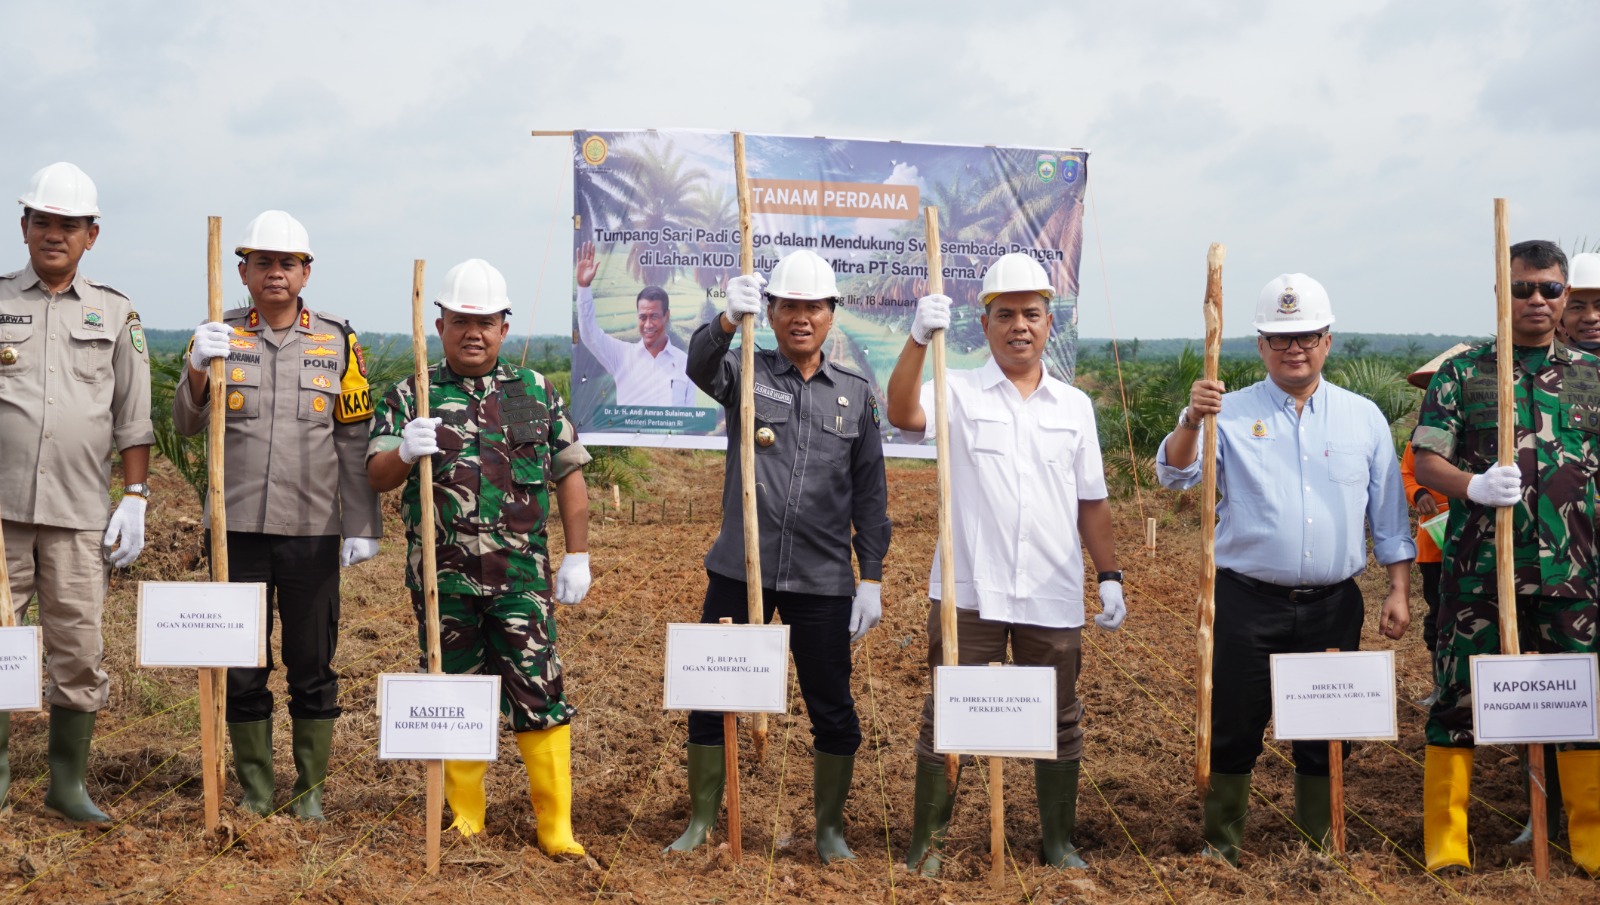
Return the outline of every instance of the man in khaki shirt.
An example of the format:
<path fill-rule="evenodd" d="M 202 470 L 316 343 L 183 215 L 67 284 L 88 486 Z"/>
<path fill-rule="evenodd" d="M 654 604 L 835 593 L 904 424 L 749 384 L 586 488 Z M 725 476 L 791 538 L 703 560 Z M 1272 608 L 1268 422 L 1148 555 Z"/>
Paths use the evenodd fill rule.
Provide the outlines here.
<path fill-rule="evenodd" d="M 97 711 L 108 702 L 109 678 L 103 667 L 101 619 L 110 563 L 124 568 L 142 551 L 149 446 L 153 441 L 148 358 L 140 319 L 126 295 L 83 277 L 77 265 L 99 236 L 97 193 L 91 179 L 71 163 L 56 163 L 37 172 L 22 197 L 21 231 L 29 252 L 29 266 L 0 277 L 0 500 L 8 576 L 19 624 L 35 592 L 39 601 L 38 619 L 47 649 L 45 698 L 50 705 L 46 809 L 76 821 L 104 822 L 109 819 L 88 797 L 84 774 Z M 109 521 L 107 492 L 113 449 L 121 450 L 126 493 Z M 9 786 L 9 713 L 0 713 L 0 802 Z"/>
<path fill-rule="evenodd" d="M 377 496 L 366 479 L 365 453 L 372 407 L 363 352 L 347 321 L 308 309 L 299 293 L 310 277 L 312 256 L 305 227 L 283 211 L 266 211 L 250 223 L 238 248 L 239 272 L 254 305 L 225 312 L 223 322 L 200 324 L 189 347 L 186 387 L 173 395 L 174 423 L 182 434 L 204 431 L 211 415 L 206 366 L 212 358 L 226 358 L 225 496 L 230 580 L 267 584 L 270 632 L 274 600 L 282 625 L 282 656 L 287 673 L 297 781 L 288 808 L 301 818 L 322 820 L 321 793 L 335 720 L 341 713 L 332 661 L 337 641 L 340 569 L 375 556 L 382 527 Z M 273 813 L 274 780 L 271 735 L 273 697 L 266 684 L 273 665 L 263 669 L 229 669 L 227 717 L 244 807 L 258 814 Z"/>

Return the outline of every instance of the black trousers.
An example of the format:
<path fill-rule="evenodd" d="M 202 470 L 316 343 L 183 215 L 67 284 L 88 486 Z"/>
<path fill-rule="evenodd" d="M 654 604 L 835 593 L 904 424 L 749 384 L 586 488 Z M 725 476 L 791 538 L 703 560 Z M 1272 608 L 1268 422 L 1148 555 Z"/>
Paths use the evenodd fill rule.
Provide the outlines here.
<path fill-rule="evenodd" d="M 331 665 L 337 642 L 340 607 L 339 584 L 340 536 L 286 536 L 228 531 L 229 579 L 235 582 L 265 582 L 267 590 L 267 630 L 270 636 L 275 616 L 281 617 L 282 631 L 281 646 L 290 697 L 288 710 L 294 719 L 327 720 L 336 718 L 342 713 L 337 701 L 337 675 Z M 275 664 L 269 642 L 266 668 L 228 669 L 226 718 L 229 723 L 266 720 L 272 718 L 274 699 L 266 684 Z"/>
<path fill-rule="evenodd" d="M 1263 734 L 1271 715 L 1270 654 L 1299 653 L 1358 649 L 1365 612 L 1364 601 L 1355 580 L 1342 581 L 1329 596 L 1312 602 L 1293 602 L 1249 587 L 1228 573 L 1220 570 L 1216 578 L 1211 766 L 1214 773 L 1249 774 L 1263 749 Z M 1329 775 L 1327 741 L 1296 741 L 1291 744 L 1297 773 L 1312 776 Z"/>
<path fill-rule="evenodd" d="M 1418 562 L 1418 566 L 1422 580 L 1422 593 L 1427 609 L 1426 617 L 1423 622 L 1423 637 L 1427 650 L 1436 652 L 1439 630 L 1438 624 L 1440 607 L 1440 581 L 1442 573 L 1442 562 Z"/>
<path fill-rule="evenodd" d="M 771 621 L 775 610 L 789 628 L 789 643 L 797 679 L 810 719 L 815 750 L 838 756 L 854 756 L 862 737 L 851 691 L 851 662 L 849 632 L 852 597 L 811 595 L 765 589 L 763 599 L 766 620 Z M 728 616 L 735 624 L 748 624 L 746 583 L 708 571 L 708 586 L 700 622 L 713 624 Z M 691 710 L 688 720 L 690 744 L 715 746 L 724 744 L 722 714 Z"/>

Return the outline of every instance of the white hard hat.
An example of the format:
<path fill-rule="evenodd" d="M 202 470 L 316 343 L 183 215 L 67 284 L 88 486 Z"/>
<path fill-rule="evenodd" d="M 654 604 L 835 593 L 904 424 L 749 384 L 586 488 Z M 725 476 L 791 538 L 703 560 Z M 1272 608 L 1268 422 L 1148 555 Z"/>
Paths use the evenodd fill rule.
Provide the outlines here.
<path fill-rule="evenodd" d="M 830 264 L 818 255 L 808 250 L 801 249 L 790 253 L 774 266 L 765 290 L 767 296 L 801 300 L 837 299 L 839 295 L 834 272 Z"/>
<path fill-rule="evenodd" d="M 236 254 L 243 257 L 257 251 L 281 252 L 299 255 L 308 263 L 313 259 L 307 230 L 298 220 L 282 210 L 268 210 L 258 215 L 247 225 L 242 239 L 235 249 Z"/>
<path fill-rule="evenodd" d="M 27 190 L 18 201 L 28 209 L 74 217 L 100 217 L 101 213 L 98 207 L 97 189 L 94 183 L 80 168 L 69 162 L 57 162 L 40 169 L 32 177 Z"/>
<path fill-rule="evenodd" d="M 1033 257 L 1021 252 L 1013 252 L 1001 256 L 985 271 L 982 284 L 981 301 L 986 306 L 998 295 L 1013 292 L 1036 292 L 1049 301 L 1054 295 L 1054 290 L 1046 271 Z"/>
<path fill-rule="evenodd" d="M 456 265 L 447 272 L 443 286 L 434 302 L 446 310 L 475 315 L 509 312 L 511 305 L 504 276 L 484 259 L 473 258 Z"/>
<path fill-rule="evenodd" d="M 1300 334 L 1318 332 L 1330 327 L 1335 321 L 1327 292 L 1319 282 L 1305 274 L 1295 273 L 1280 275 L 1265 285 L 1259 294 L 1253 326 L 1259 333 L 1274 334 Z"/>
<path fill-rule="evenodd" d="M 1570 262 L 1568 286 L 1572 290 L 1587 290 L 1600 289 L 1600 253 L 1587 252 L 1574 255 Z"/>

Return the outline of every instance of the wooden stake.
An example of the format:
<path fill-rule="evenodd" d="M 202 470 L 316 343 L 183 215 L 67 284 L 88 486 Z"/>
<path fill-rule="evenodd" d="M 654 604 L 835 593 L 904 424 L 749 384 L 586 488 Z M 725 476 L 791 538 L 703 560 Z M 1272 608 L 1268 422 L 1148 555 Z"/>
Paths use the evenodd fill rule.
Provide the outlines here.
<path fill-rule="evenodd" d="M 422 455 L 415 464 L 419 481 L 419 541 L 421 556 L 421 579 L 423 586 L 426 653 L 429 674 L 442 674 L 436 552 L 435 521 L 431 455 Z M 413 266 L 412 325 L 415 380 L 416 418 L 429 418 L 430 389 L 427 341 L 424 325 L 424 290 L 425 260 L 416 259 Z M 435 875 L 439 869 L 443 808 L 443 761 L 427 761 L 425 787 L 426 873 Z"/>
<path fill-rule="evenodd" d="M 930 344 L 935 390 L 935 432 L 938 499 L 938 548 L 940 552 L 940 580 L 941 588 L 940 617 L 943 666 L 959 665 L 959 657 L 951 482 L 947 373 L 947 349 L 946 330 L 940 329 L 932 332 Z M 927 271 L 927 287 L 929 294 L 943 294 L 942 257 L 938 208 L 927 205 L 924 209 Z M 959 769 L 959 755 L 947 753 L 945 760 L 947 787 L 950 795 L 955 795 Z"/>
<path fill-rule="evenodd" d="M 0 531 L 0 628 L 17 626 L 13 600 L 9 584 L 9 575 L 6 558 L 3 531 Z M 0 523 L 3 523 L 3 515 L 0 515 Z"/>
<path fill-rule="evenodd" d="M 1493 201 L 1496 251 L 1498 434 L 1498 465 L 1515 465 L 1515 393 L 1513 367 L 1508 209 L 1506 199 L 1497 198 Z M 1501 507 L 1496 510 L 1496 564 L 1501 654 L 1521 655 L 1519 627 L 1517 623 L 1514 554 L 1514 507 Z M 1547 879 L 1549 870 L 1548 831 L 1546 818 L 1545 767 L 1543 745 L 1527 745 L 1529 771 L 1531 844 L 1535 877 L 1542 881 Z"/>
<path fill-rule="evenodd" d="M 225 358 L 214 358 L 208 363 L 209 415 L 207 438 L 207 458 L 211 575 L 213 582 L 228 582 L 229 574 L 224 476 L 226 413 Z M 203 669 L 198 669 L 198 690 L 201 731 L 203 807 L 206 830 L 215 830 L 220 822 L 220 802 L 226 779 L 225 766 L 221 755 L 225 730 L 226 669 Z M 221 322 L 223 318 L 223 298 L 221 260 L 221 217 L 208 217 L 208 321 Z"/>
<path fill-rule="evenodd" d="M 1156 549 L 1156 538 L 1157 520 L 1153 517 L 1146 518 L 1146 543 L 1148 555 L 1154 556 Z"/>
<path fill-rule="evenodd" d="M 1343 740 L 1329 740 L 1330 809 L 1331 813 L 1331 849 L 1335 855 L 1342 858 L 1346 853 L 1346 825 L 1344 807 Z M 1325 649 L 1331 653 L 1340 652 L 1339 647 Z"/>
<path fill-rule="evenodd" d="M 727 828 L 731 855 L 736 864 L 742 857 L 742 832 L 737 723 L 736 713 L 724 711 L 723 718 L 725 774 L 726 778 L 725 788 L 727 803 Z M 732 625 L 732 618 L 721 617 L 719 623 Z"/>
<path fill-rule="evenodd" d="M 612 507 L 620 510 L 620 485 L 613 483 L 611 486 Z"/>
<path fill-rule="evenodd" d="M 992 890 L 1002 890 L 1006 887 L 1004 817 L 1003 765 L 1003 758 L 991 755 L 988 759 L 990 803 L 990 840 L 991 852 L 990 879 Z M 1000 662 L 990 662 L 989 667 L 1002 667 Z"/>
<path fill-rule="evenodd" d="M 751 626 L 765 624 L 762 590 L 754 453 L 754 315 L 741 318 L 740 331 L 741 348 L 740 413 L 740 454 L 748 621 Z M 740 270 L 747 276 L 754 271 L 751 202 L 746 166 L 744 134 L 734 131 L 733 137 L 740 230 Z M 755 761 L 760 762 L 764 758 L 768 733 L 768 722 L 766 713 L 757 713 L 752 721 L 752 735 Z"/>
<path fill-rule="evenodd" d="M 1203 418 L 1201 530 L 1203 562 L 1202 581 L 1200 590 L 1197 641 L 1199 660 L 1196 686 L 1198 701 L 1196 727 L 1196 779 L 1198 791 L 1202 800 L 1208 791 L 1211 773 L 1210 752 L 1212 733 L 1213 643 L 1216 567 L 1215 559 L 1217 431 L 1214 414 Z M 1204 303 L 1206 337 L 1204 375 L 1207 380 L 1218 380 L 1223 317 L 1222 308 L 1222 271 L 1226 250 L 1222 243 L 1212 243 L 1207 254 L 1207 279 Z"/>

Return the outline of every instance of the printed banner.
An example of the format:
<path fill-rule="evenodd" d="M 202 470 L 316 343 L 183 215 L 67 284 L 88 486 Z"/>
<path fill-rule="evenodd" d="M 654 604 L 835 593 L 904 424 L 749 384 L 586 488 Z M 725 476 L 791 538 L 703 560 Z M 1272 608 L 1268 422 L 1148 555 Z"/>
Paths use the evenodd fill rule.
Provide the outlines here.
<path fill-rule="evenodd" d="M 1004 253 L 1025 252 L 1040 261 L 1054 282 L 1053 331 L 1045 359 L 1053 374 L 1071 381 L 1075 362 L 1076 308 L 1087 151 L 981 147 L 746 134 L 756 271 L 767 276 L 780 257 L 807 248 L 832 263 L 842 295 L 823 349 L 829 360 L 865 374 L 880 400 L 909 330 L 918 297 L 926 293 L 925 205 L 939 208 L 945 294 L 954 302 L 947 354 L 950 368 L 976 368 L 990 356 L 981 326 L 980 280 L 988 265 Z M 586 444 L 725 448 L 725 410 L 689 380 L 686 370 L 689 337 L 723 310 L 723 286 L 739 272 L 739 215 L 731 133 L 686 131 L 578 131 L 574 139 L 574 321 L 570 412 Z M 886 454 L 930 458 L 932 446 L 899 443 L 896 430 L 883 422 Z M 762 323 L 756 333 L 758 348 L 777 348 L 771 331 Z"/>

